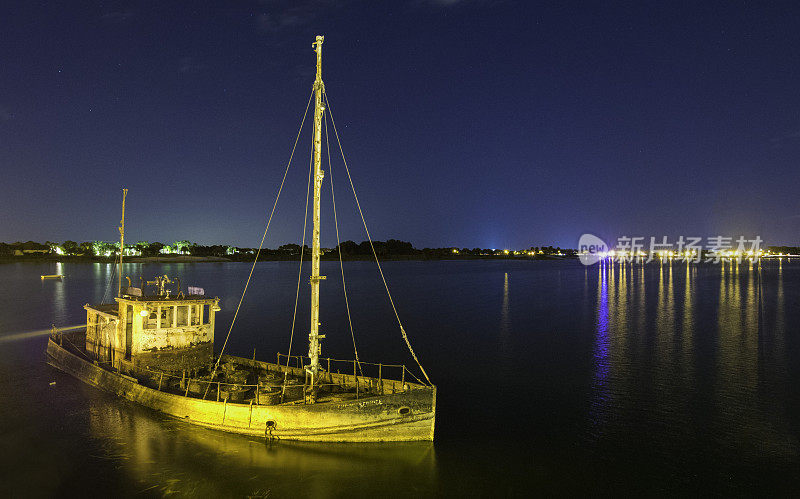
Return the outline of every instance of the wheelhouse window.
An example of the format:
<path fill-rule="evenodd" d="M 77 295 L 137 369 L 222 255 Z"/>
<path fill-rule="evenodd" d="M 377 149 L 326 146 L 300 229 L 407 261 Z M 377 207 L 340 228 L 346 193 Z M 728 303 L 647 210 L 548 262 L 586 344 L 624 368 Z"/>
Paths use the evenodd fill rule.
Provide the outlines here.
<path fill-rule="evenodd" d="M 161 316 L 160 319 L 160 328 L 172 328 L 173 326 L 174 311 L 174 307 L 162 306 L 160 309 Z"/>
<path fill-rule="evenodd" d="M 176 306 L 177 315 L 176 320 L 176 327 L 183 327 L 188 326 L 189 310 L 189 306 L 187 305 Z"/>
<path fill-rule="evenodd" d="M 203 311 L 203 305 L 191 305 L 191 325 L 195 326 L 201 324 Z"/>
<path fill-rule="evenodd" d="M 143 321 L 143 329 L 156 329 L 158 322 L 158 314 L 157 310 L 152 310 L 148 316 Z"/>

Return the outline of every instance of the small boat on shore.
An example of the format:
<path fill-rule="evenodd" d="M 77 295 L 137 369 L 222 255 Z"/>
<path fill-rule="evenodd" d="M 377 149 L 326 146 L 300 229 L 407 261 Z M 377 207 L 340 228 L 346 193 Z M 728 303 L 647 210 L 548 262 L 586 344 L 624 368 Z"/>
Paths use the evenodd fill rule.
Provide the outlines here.
<path fill-rule="evenodd" d="M 224 354 L 232 324 L 219 353 L 215 353 L 215 314 L 220 311 L 219 298 L 207 296 L 203 288 L 192 286 L 182 287 L 180 281 L 164 275 L 136 286 L 123 287 L 122 264 L 123 256 L 120 250 L 118 294 L 113 303 L 86 304 L 87 326 L 76 331 L 52 331 L 46 349 L 48 364 L 89 384 L 190 423 L 225 431 L 274 439 L 347 442 L 408 441 L 434 440 L 436 391 L 413 350 L 400 320 L 373 247 L 375 258 L 403 339 L 421 374 L 419 378 L 403 365 L 364 362 L 359 359 L 353 335 L 354 360 L 323 358 L 321 352 L 319 285 L 326 277 L 320 275 L 320 198 L 324 173 L 321 168 L 323 117 L 328 106 L 321 75 L 323 37 L 318 36 L 313 46 L 317 56 L 317 73 L 312 92 L 315 102 L 313 124 L 313 221 L 310 282 L 311 292 L 310 330 L 307 356 L 290 354 L 278 354 L 274 363 Z M 128 189 L 123 189 L 120 248 L 124 248 L 125 197 Z M 350 318 L 342 265 L 342 281 Z M 250 276 L 259 258 L 257 253 Z"/>

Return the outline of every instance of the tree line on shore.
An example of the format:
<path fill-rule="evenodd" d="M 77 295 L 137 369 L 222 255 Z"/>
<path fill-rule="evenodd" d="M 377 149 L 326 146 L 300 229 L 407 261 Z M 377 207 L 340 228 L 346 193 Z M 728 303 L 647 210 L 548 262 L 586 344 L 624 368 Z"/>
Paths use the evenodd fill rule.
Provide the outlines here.
<path fill-rule="evenodd" d="M 522 250 L 446 247 L 417 249 L 409 242 L 393 239 L 385 241 L 363 241 L 359 243 L 350 240 L 342 242 L 335 248 L 322 248 L 323 259 L 332 259 L 340 257 L 346 259 L 367 259 L 372 257 L 373 249 L 379 258 L 437 259 L 448 258 L 523 257 L 534 258 L 575 257 L 578 250 L 550 246 L 532 247 Z M 0 257 L 18 257 L 22 256 L 48 258 L 56 257 L 85 258 L 99 260 L 114 260 L 119 254 L 119 243 L 101 241 L 77 242 L 68 240 L 60 243 L 49 242 L 41 243 L 32 241 L 9 243 L 0 243 Z M 203 245 L 184 240 L 171 243 L 141 241 L 125 245 L 124 257 L 160 257 L 185 256 L 223 258 L 234 260 L 250 260 L 256 255 L 258 249 L 221 245 Z M 293 259 L 300 256 L 301 245 L 291 243 L 282 245 L 275 249 L 263 248 L 258 259 Z M 767 251 L 773 254 L 800 255 L 800 247 L 784 246 L 770 246 Z M 304 256 L 311 256 L 311 248 L 305 244 L 302 249 Z"/>
<path fill-rule="evenodd" d="M 537 247 L 521 250 L 446 247 L 438 248 L 415 248 L 412 243 L 394 239 L 383 241 L 363 241 L 359 243 L 350 240 L 341 242 L 336 248 L 322 248 L 323 258 L 338 258 L 340 253 L 342 258 L 355 259 L 365 259 L 371 257 L 374 251 L 381 258 L 471 258 L 495 256 L 509 257 L 522 256 L 535 257 L 562 256 L 576 256 L 576 250 L 550 246 Z M 23 256 L 65 256 L 78 258 L 115 259 L 119 252 L 119 243 L 100 241 L 77 242 L 68 240 L 60 243 L 49 242 L 41 243 L 32 241 L 11 243 L 0 243 L 0 257 Z M 176 241 L 170 244 L 141 241 L 125 245 L 124 257 L 191 256 L 225 258 L 234 260 L 245 259 L 252 259 L 257 252 L 257 248 L 247 248 L 224 245 L 203 245 L 186 241 Z M 282 245 L 275 249 L 261 249 L 260 259 L 288 259 L 299 257 L 301 250 L 301 245 L 291 243 Z M 302 249 L 304 255 L 311 255 L 311 248 L 305 244 Z"/>

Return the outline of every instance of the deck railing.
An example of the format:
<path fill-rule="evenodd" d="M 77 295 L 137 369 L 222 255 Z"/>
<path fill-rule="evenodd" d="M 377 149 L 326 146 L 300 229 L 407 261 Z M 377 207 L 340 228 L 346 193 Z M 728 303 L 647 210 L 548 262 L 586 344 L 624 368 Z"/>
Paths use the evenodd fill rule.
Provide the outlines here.
<path fill-rule="evenodd" d="M 405 386 L 406 380 L 406 372 L 415 379 L 416 383 L 423 384 L 416 376 L 403 365 L 374 363 L 354 360 L 348 360 L 328 358 L 319 358 L 320 367 L 324 370 L 323 376 L 334 371 L 338 374 L 352 372 L 357 381 L 358 377 L 365 378 L 373 378 L 382 383 L 385 379 L 399 381 Z M 289 355 L 277 353 L 277 364 L 281 366 L 288 366 L 303 369 L 310 364 L 310 358 L 302 355 Z M 399 379 L 392 377 L 393 373 L 399 374 Z M 365 369 L 372 372 L 365 375 L 364 372 Z M 287 359 L 284 363 L 281 359 Z"/>
<path fill-rule="evenodd" d="M 315 387 L 326 388 L 354 389 L 356 399 L 369 392 L 379 395 L 398 393 L 412 389 L 411 384 L 406 383 L 406 372 L 412 375 L 404 365 L 382 364 L 369 363 L 329 358 L 325 358 L 321 363 L 323 366 L 319 378 L 321 382 L 315 383 Z M 254 395 L 250 401 L 260 406 L 263 385 L 232 382 L 189 377 L 185 375 L 177 375 L 146 367 L 137 369 L 147 374 L 147 378 L 157 390 L 174 392 L 178 390 L 169 390 L 170 379 L 180 380 L 179 386 L 185 398 L 192 392 L 205 400 L 209 395 L 219 401 L 229 399 L 220 394 L 224 391 L 243 391 L 254 390 Z M 282 382 L 276 382 L 273 386 L 280 387 L 280 404 L 284 401 L 287 390 L 302 390 L 302 401 L 306 403 L 308 392 L 311 386 L 305 373 L 308 357 L 302 356 L 291 356 L 295 364 L 288 366 L 280 363 L 281 359 L 286 359 L 287 355 L 279 353 L 277 368 L 285 374 Z M 372 378 L 356 371 L 365 366 L 377 369 L 377 376 Z M 388 379 L 383 375 L 386 368 L 393 370 L 400 370 L 400 379 Z M 289 373 L 295 376 L 304 376 L 303 384 L 286 383 Z M 353 370 L 353 374 L 330 371 L 337 366 L 346 366 Z M 250 359 L 237 359 L 238 363 L 250 364 Z M 254 368 L 267 363 L 252 361 Z M 190 390 L 193 386 L 200 389 Z M 275 396 L 277 392 L 269 394 Z"/>

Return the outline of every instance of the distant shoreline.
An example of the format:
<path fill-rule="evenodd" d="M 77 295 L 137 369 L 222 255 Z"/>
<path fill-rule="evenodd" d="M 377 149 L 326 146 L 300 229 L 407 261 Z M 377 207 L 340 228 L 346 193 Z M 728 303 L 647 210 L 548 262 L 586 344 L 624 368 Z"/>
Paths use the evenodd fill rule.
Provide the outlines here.
<path fill-rule="evenodd" d="M 546 260 L 557 261 L 578 259 L 572 256 L 528 255 L 449 255 L 440 257 L 419 255 L 388 255 L 379 257 L 379 261 L 434 261 L 483 260 L 523 260 L 528 261 L 535 260 L 539 261 Z M 21 256 L 6 256 L 0 257 L 0 264 L 19 263 L 108 263 L 113 264 L 117 262 L 114 258 L 58 255 L 25 255 Z M 213 263 L 252 262 L 254 258 L 239 258 L 203 256 L 177 255 L 173 256 L 129 257 L 124 258 L 123 263 Z M 264 255 L 259 258 L 259 262 L 272 261 L 299 261 L 299 255 L 278 256 L 274 255 Z M 374 261 L 373 255 L 350 255 L 342 257 L 342 261 Z M 338 255 L 322 255 L 322 261 L 338 261 Z"/>

